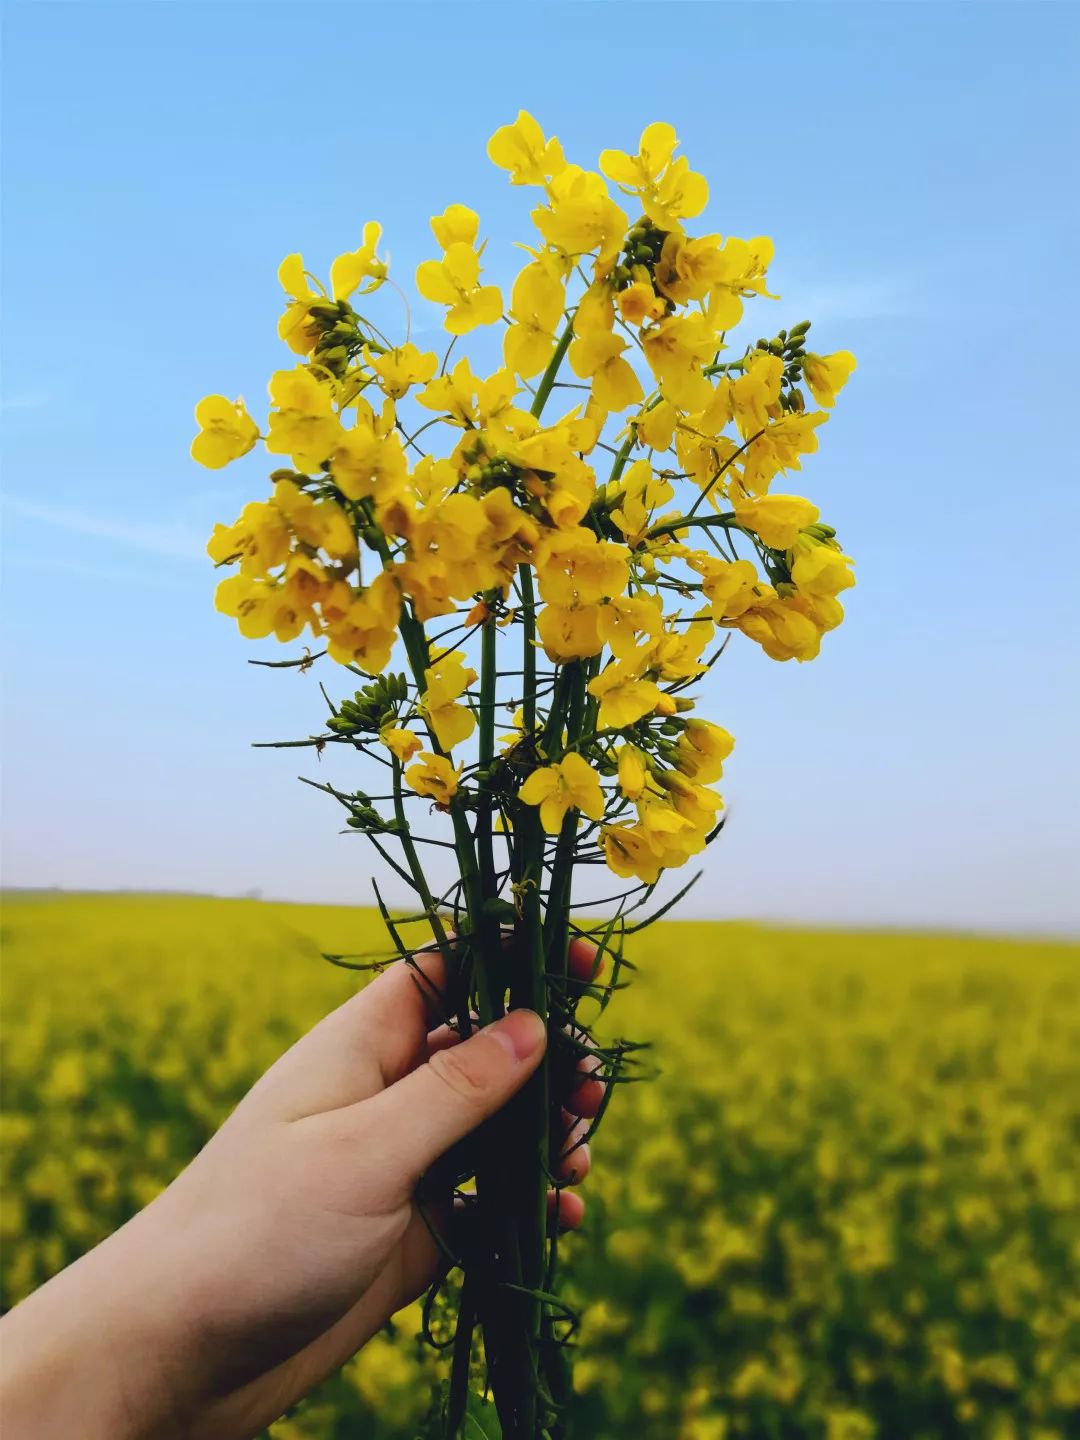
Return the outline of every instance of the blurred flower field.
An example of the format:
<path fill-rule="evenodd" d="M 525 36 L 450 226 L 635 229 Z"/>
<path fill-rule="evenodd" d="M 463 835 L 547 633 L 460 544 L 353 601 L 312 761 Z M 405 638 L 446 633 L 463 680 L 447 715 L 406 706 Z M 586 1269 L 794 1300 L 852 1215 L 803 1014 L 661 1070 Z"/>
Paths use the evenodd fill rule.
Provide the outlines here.
<path fill-rule="evenodd" d="M 640 973 L 607 1011 L 615 1031 L 653 1042 L 657 1080 L 621 1089 L 599 1135 L 586 1234 L 568 1242 L 584 1329 L 576 1367 L 577 1435 L 592 1440 L 720 1440 L 733 1435 L 778 1440 L 924 1440 L 965 1435 L 995 1440 L 1066 1440 L 1080 1430 L 1080 950 L 1073 945 L 926 935 L 805 932 L 729 924 L 667 923 L 647 932 L 629 953 Z M 379 917 L 366 911 L 192 898 L 10 894 L 3 905 L 3 1302 L 9 1306 L 149 1201 L 199 1147 L 255 1077 L 297 1035 L 352 990 L 355 977 L 325 964 L 318 951 L 360 951 L 383 944 Z M 418 1306 L 272 1433 L 279 1440 L 411 1440 L 438 1375 L 438 1362 L 417 1343 Z"/>

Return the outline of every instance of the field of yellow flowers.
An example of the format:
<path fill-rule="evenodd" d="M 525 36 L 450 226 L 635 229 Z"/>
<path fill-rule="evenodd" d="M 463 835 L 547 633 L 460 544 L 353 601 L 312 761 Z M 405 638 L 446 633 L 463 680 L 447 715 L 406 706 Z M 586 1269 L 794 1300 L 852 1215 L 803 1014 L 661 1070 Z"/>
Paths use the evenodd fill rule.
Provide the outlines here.
<path fill-rule="evenodd" d="M 622 1088 L 598 1139 L 587 1232 L 571 1242 L 572 1289 L 586 1321 L 576 1367 L 579 1436 L 592 1440 L 717 1440 L 737 1436 L 784 1440 L 1065 1439 L 1080 1433 L 1080 950 L 1066 945 L 928 935 L 807 932 L 728 924 L 667 923 L 645 933 L 629 953 L 639 973 L 607 1011 L 614 1031 L 653 1042 L 656 1080 Z M 176 1173 L 265 1066 L 300 1032 L 351 991 L 355 978 L 321 961 L 319 950 L 360 951 L 381 945 L 380 920 L 368 911 L 190 897 L 8 895 L 4 908 L 3 1291 L 9 1306 L 121 1222 Z M 406 1440 L 414 1434 L 439 1370 L 416 1338 L 418 1315 L 411 1312 L 271 1434 L 278 1440 Z"/>

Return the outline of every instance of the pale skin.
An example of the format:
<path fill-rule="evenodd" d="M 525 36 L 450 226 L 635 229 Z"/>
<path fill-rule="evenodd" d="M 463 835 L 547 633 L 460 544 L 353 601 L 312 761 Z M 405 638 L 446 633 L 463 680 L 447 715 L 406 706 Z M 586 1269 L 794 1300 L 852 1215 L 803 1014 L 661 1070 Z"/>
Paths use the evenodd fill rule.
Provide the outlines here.
<path fill-rule="evenodd" d="M 319 1023 L 265 1073 L 190 1166 L 153 1202 L 112 1236 L 34 1293 L 0 1322 L 0 1428 L 14 1440 L 237 1440 L 256 1435 L 367 1342 L 393 1314 L 422 1293 L 447 1264 L 414 1200 L 418 1180 L 442 1153 L 502 1107 L 538 1067 L 546 1043 L 544 1025 L 532 1011 L 519 1010 L 463 1041 L 432 1014 L 432 988 L 442 988 L 446 971 L 438 953 L 420 956 L 425 982 L 401 961 Z M 564 1102 L 565 1134 L 552 1166 L 561 1186 L 584 1179 L 590 1158 L 579 1137 L 604 1094 L 585 1059 Z M 594 977 L 595 949 L 578 939 L 571 944 L 570 971 L 582 981 Z M 579 1195 L 559 1189 L 559 1224 L 576 1228 L 585 1211 Z M 434 1215 L 450 1225 L 449 1197 L 435 1198 Z"/>

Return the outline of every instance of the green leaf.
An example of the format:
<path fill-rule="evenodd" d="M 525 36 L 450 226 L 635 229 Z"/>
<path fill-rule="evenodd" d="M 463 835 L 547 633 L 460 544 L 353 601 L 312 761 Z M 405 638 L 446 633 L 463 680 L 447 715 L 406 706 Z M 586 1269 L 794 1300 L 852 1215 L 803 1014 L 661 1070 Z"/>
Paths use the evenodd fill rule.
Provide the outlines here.
<path fill-rule="evenodd" d="M 467 1401 L 465 1413 L 454 1440 L 502 1440 L 502 1431 L 495 1405 L 479 1393 L 470 1390 Z M 445 1418 L 450 1389 L 449 1383 L 443 1380 L 422 1429 L 417 1433 L 416 1440 L 445 1440 Z"/>
<path fill-rule="evenodd" d="M 495 1406 L 478 1393 L 470 1391 L 462 1432 L 463 1440 L 502 1440 L 502 1431 Z"/>
<path fill-rule="evenodd" d="M 516 911 L 513 904 L 498 897 L 491 897 L 483 901 L 482 911 L 485 916 L 495 918 L 501 923 L 512 924 L 516 918 Z"/>

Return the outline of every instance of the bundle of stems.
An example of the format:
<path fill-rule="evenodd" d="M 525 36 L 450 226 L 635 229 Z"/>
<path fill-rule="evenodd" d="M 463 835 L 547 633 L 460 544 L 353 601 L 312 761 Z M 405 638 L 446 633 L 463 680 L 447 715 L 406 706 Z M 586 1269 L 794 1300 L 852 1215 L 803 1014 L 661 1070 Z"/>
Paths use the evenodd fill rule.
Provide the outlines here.
<path fill-rule="evenodd" d="M 430 1224 L 460 1284 L 448 1382 L 431 1432 L 447 1440 L 465 1433 L 490 1390 L 504 1440 L 552 1440 L 569 1434 L 568 1363 L 578 1319 L 559 1294 L 562 1096 L 576 1067 L 588 1063 L 603 1083 L 604 1101 L 581 1145 L 597 1126 L 618 1084 L 641 1074 L 637 1045 L 597 1040 L 594 1027 L 626 975 L 626 939 L 672 907 L 690 886 L 654 906 L 656 886 L 717 838 L 724 820 L 715 782 L 735 742 L 725 729 L 697 716 L 688 688 L 706 677 L 737 630 L 776 660 L 810 660 L 844 613 L 836 596 L 852 584 L 851 563 L 809 499 L 769 492 L 777 475 L 800 467 L 855 363 L 849 353 L 810 353 L 807 321 L 734 349 L 728 337 L 750 299 L 765 296 L 771 241 L 687 235 L 684 222 L 704 209 L 709 188 L 679 155 L 670 125 L 649 125 L 635 155 L 604 150 L 598 174 L 570 164 L 525 111 L 493 135 L 488 153 L 515 183 L 540 189 L 534 246 L 505 309 L 499 288 L 482 283 L 478 216 L 457 204 L 430 221 L 443 257 L 418 266 L 417 289 L 445 310 L 451 341 L 443 357 L 390 339 L 349 298 L 392 284 L 371 222 L 359 247 L 332 262 L 329 291 L 291 254 L 278 271 L 288 300 L 278 330 L 301 363 L 273 375 L 266 435 L 239 402 L 212 395 L 198 405 L 194 458 L 216 469 L 263 445 L 291 465 L 271 472 L 272 492 L 210 538 L 210 557 L 239 571 L 219 584 L 217 603 L 247 637 L 293 641 L 308 628 L 326 647 L 280 663 L 306 671 L 325 656 L 354 678 L 352 697 L 331 698 L 323 732 L 277 745 L 351 749 L 386 771 L 390 788 L 380 795 L 308 779 L 346 808 L 348 829 L 364 834 L 417 904 L 397 918 L 374 887 L 396 954 L 424 977 L 419 952 L 436 947 L 450 980 L 437 1002 L 462 1036 L 516 1007 L 536 1010 L 548 1027 L 546 1059 L 524 1090 L 484 1131 L 448 1153 L 430 1184 L 455 1192 L 458 1218 L 449 1234 Z M 503 365 L 485 378 L 452 354 L 459 337 L 503 322 Z M 599 963 L 584 981 L 569 965 L 573 937 L 589 938 Z M 577 883 L 600 870 L 624 882 L 614 893 Z M 426 450 L 431 429 L 455 437 L 448 456 Z M 633 222 L 608 191 L 607 179 L 641 208 Z M 439 833 L 421 833 L 420 811 L 439 817 Z M 370 958 L 331 956 L 336 964 L 370 969 Z M 567 390 L 572 408 L 552 420 L 549 410 Z M 426 927 L 419 945 L 405 943 L 410 921 Z M 452 859 L 453 875 L 443 890 L 432 879 Z M 513 716 L 509 736 L 495 733 L 502 710 Z"/>
<path fill-rule="evenodd" d="M 488 613 L 479 624 L 478 748 L 473 806 L 449 805 L 458 875 L 447 893 L 432 895 L 417 845 L 447 843 L 413 834 L 407 818 L 402 762 L 391 757 L 394 823 L 358 819 L 388 864 L 416 895 L 421 909 L 403 920 L 428 922 L 433 940 L 410 949 L 376 888 L 377 900 L 399 956 L 415 964 L 432 943 L 443 953 L 451 980 L 449 994 L 437 997 L 447 1021 L 464 1036 L 515 1008 L 531 1008 L 546 1021 L 549 1038 L 544 1060 L 523 1091 L 455 1161 L 453 1180 L 466 1213 L 452 1235 L 437 1236 L 453 1268 L 462 1272 L 449 1377 L 437 1429 L 448 1440 L 461 1434 L 470 1401 L 475 1329 L 481 1329 L 488 1382 L 506 1440 L 564 1436 L 569 1382 L 566 1356 L 579 1320 L 556 1291 L 559 1259 L 558 1148 L 562 1131 L 559 1094 L 582 1059 L 605 1087 L 603 1105 L 573 1148 L 589 1143 L 616 1085 L 634 1078 L 636 1044 L 624 1039 L 602 1046 L 579 1017 L 578 1004 L 587 997 L 598 1017 L 625 980 L 624 940 L 660 917 L 687 892 L 698 876 L 652 914 L 641 915 L 658 883 L 632 885 L 602 897 L 605 918 L 600 923 L 574 923 L 574 870 L 603 862 L 596 821 L 580 832 L 577 813 L 569 810 L 556 836 L 546 835 L 536 806 L 522 803 L 516 793 L 547 756 L 585 751 L 596 739 L 597 701 L 586 689 L 601 667 L 599 657 L 538 669 L 533 571 L 522 564 L 514 582 L 514 616 L 520 636 L 520 668 L 499 671 L 499 594 L 483 598 Z M 404 612 L 399 625 L 412 679 L 399 676 L 398 693 L 421 696 L 427 672 L 448 636 L 434 640 L 415 616 Z M 569 321 L 536 391 L 530 413 L 541 418 L 574 331 Z M 597 947 L 593 982 L 572 979 L 567 956 L 575 935 Z M 496 750 L 496 714 L 520 706 L 522 737 L 500 759 Z M 319 783 L 357 819 L 357 796 Z M 629 453 L 628 444 L 615 457 L 610 477 L 617 480 Z M 342 728 L 356 745 L 352 727 L 338 727 L 319 742 L 340 742 Z M 400 842 L 400 859 L 384 848 L 391 836 Z M 429 736 L 433 754 L 445 754 L 435 733 Z"/>

